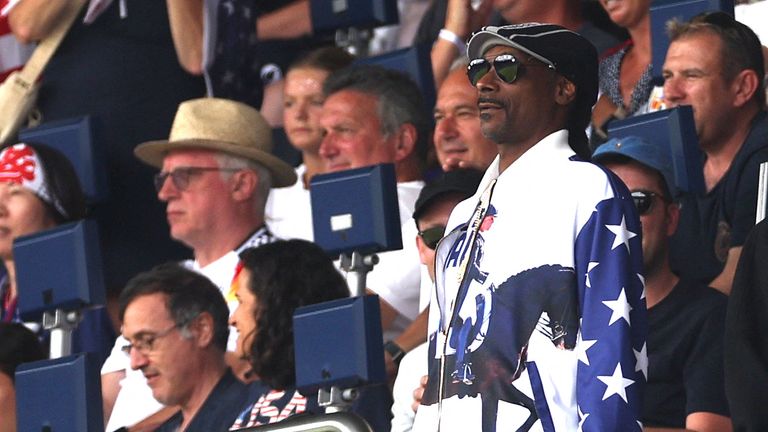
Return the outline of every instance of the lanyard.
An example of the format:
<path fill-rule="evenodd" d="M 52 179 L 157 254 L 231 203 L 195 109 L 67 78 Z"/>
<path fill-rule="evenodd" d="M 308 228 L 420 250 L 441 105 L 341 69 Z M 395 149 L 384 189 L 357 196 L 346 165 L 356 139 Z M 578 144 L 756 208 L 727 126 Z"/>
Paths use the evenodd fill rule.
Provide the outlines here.
<path fill-rule="evenodd" d="M 497 179 L 493 179 L 482 193 L 473 213 L 467 228 L 467 237 L 468 251 L 460 262 L 458 267 L 457 276 L 458 288 L 456 294 L 456 298 L 450 303 L 449 312 L 446 316 L 450 316 L 450 320 L 445 327 L 439 330 L 443 333 L 442 349 L 440 361 L 440 374 L 438 394 L 438 430 L 440 430 L 442 415 L 442 403 L 445 391 L 445 381 L 446 375 L 445 364 L 446 354 L 449 342 L 448 333 L 452 324 L 456 319 L 460 309 L 458 306 L 464 289 L 464 285 L 472 282 L 466 279 L 471 264 L 475 259 L 476 255 L 475 244 L 482 224 L 488 212 L 490 205 L 492 195 Z"/>

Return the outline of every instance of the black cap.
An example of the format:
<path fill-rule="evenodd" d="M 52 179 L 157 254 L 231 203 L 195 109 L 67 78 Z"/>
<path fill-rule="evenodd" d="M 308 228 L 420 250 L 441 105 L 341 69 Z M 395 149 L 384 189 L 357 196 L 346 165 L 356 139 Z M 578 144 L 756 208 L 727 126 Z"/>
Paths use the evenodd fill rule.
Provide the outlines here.
<path fill-rule="evenodd" d="M 484 173 L 478 170 L 472 169 L 456 169 L 443 174 L 433 181 L 429 183 L 422 189 L 416 202 L 413 217 L 415 220 L 421 217 L 428 207 L 434 203 L 435 199 L 444 194 L 457 194 L 461 196 L 465 199 L 470 197 L 476 192 Z"/>
<path fill-rule="evenodd" d="M 470 61 L 481 57 L 487 50 L 496 45 L 509 46 L 518 49 L 547 64 L 553 65 L 558 73 L 574 83 L 578 89 L 575 104 L 576 111 L 589 113 L 597 98 L 598 90 L 598 58 L 596 49 L 589 41 L 577 33 L 555 24 L 526 23 L 506 26 L 486 26 L 472 35 L 467 48 L 467 55 Z"/>

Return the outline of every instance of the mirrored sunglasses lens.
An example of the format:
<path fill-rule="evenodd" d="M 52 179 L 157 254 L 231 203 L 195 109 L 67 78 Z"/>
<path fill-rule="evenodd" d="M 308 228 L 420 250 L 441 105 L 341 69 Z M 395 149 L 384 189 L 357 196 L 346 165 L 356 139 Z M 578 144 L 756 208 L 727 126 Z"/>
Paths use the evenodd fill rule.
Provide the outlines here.
<path fill-rule="evenodd" d="M 633 200 L 639 215 L 643 215 L 647 213 L 650 209 L 652 201 L 652 196 L 643 192 L 633 192 L 632 195 Z"/>
<path fill-rule="evenodd" d="M 421 233 L 422 239 L 427 247 L 434 250 L 440 240 L 443 236 L 445 231 L 445 227 L 441 226 L 437 226 L 426 230 Z"/>
<path fill-rule="evenodd" d="M 515 81 L 517 77 L 519 68 L 519 63 L 513 59 L 497 60 L 494 62 L 494 66 L 496 73 L 505 83 L 509 84 Z"/>
<path fill-rule="evenodd" d="M 479 80 L 489 72 L 490 68 L 490 64 L 484 59 L 476 59 L 469 63 L 468 70 L 468 75 L 470 82 L 473 86 L 476 85 Z"/>

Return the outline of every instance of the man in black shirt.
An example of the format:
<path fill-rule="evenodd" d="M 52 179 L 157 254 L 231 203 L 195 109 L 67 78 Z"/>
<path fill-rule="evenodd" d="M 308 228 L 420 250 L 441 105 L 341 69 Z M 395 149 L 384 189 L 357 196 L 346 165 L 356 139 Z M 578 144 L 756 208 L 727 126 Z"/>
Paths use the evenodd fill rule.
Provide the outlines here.
<path fill-rule="evenodd" d="M 646 427 L 681 428 L 698 431 L 730 431 L 731 427 L 723 380 L 723 342 L 726 296 L 713 289 L 693 281 L 680 278 L 672 272 L 669 262 L 669 239 L 676 229 L 680 212 L 679 206 L 674 200 L 676 189 L 668 152 L 659 146 L 634 137 L 610 140 L 596 150 L 593 159 L 611 170 L 627 185 L 635 202 L 642 225 L 642 241 L 646 302 L 648 309 L 649 334 L 647 340 L 647 382 L 642 420 Z"/>

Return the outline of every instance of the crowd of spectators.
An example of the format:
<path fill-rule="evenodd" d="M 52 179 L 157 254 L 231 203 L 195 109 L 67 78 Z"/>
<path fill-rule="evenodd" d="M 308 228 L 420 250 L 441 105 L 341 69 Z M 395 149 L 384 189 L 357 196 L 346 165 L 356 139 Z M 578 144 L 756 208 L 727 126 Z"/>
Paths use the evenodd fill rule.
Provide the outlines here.
<path fill-rule="evenodd" d="M 98 221 L 108 306 L 86 312 L 75 337 L 74 349 L 100 355 L 105 430 L 224 430 L 274 423 L 297 414 L 321 414 L 315 395 L 296 390 L 291 317 L 296 308 L 354 294 L 355 285 L 314 242 L 309 188 L 313 176 L 384 163 L 394 164 L 403 249 L 382 253 L 366 281 L 367 294 L 378 294 L 388 383 L 363 391 L 352 409 L 378 431 L 497 429 L 496 425 L 589 430 L 628 430 L 625 426 L 703 431 L 768 430 L 759 377 L 768 377 L 765 344 L 766 283 L 761 266 L 765 222 L 755 229 L 760 165 L 768 160 L 768 117 L 766 99 L 766 0 L 737 2 L 736 18 L 716 10 L 668 23 L 666 34 L 651 34 L 651 0 L 398 0 L 402 24 L 375 32 L 370 52 L 428 43 L 437 101 L 428 107 L 417 79 L 406 72 L 356 62 L 349 49 L 313 29 L 310 0 L 170 0 L 158 2 L 88 1 L 42 75 L 37 107 L 43 123 L 87 115 L 94 119 L 94 142 L 104 149 L 109 195 L 103 202 L 86 202 L 73 167 L 62 153 L 39 143 L 19 143 L 0 149 L 0 322 L 0 414 L 13 405 L 13 372 L 19 363 L 40 359 L 51 336 L 37 323 L 21 323 L 12 246 L 14 239 L 88 217 Z M 690 104 L 701 154 L 702 194 L 680 188 L 668 144 L 637 137 L 615 139 L 607 133 L 611 121 Z M 0 81 L 20 67 L 61 16 L 63 0 L 0 0 Z M 618 297 L 596 301 L 620 279 L 593 286 L 606 265 L 593 254 L 606 236 L 616 234 L 612 249 L 628 252 L 612 266 L 623 282 Z M 670 42 L 659 83 L 652 76 L 651 41 L 660 37 Z M 621 355 L 597 358 L 590 350 L 625 321 L 614 345 Z M 527 288 L 550 289 L 550 280 L 569 286 L 532 307 Z M 280 130 L 301 160 L 297 165 L 276 155 Z M 533 333 L 518 341 L 518 331 L 530 311 Z M 598 313 L 612 312 L 609 326 L 595 331 Z M 603 411 L 584 395 L 602 389 Z M 15 431 L 12 416 L 3 414 L 0 431 Z M 596 218 L 614 234 L 592 232 Z M 568 299 L 557 318 L 551 304 Z"/>

